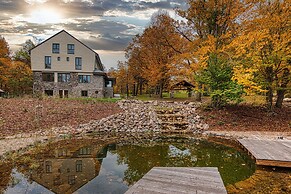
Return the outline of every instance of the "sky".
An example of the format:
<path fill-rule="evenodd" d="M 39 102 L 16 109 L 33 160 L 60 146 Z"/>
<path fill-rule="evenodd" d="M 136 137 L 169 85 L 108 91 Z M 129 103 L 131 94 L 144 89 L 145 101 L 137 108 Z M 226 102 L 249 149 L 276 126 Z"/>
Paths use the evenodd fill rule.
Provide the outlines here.
<path fill-rule="evenodd" d="M 119 60 L 124 61 L 124 50 L 135 34 L 142 33 L 144 28 L 148 26 L 152 14 L 160 10 L 167 10 L 172 18 L 178 19 L 179 18 L 175 13 L 174 8 L 179 8 L 184 9 L 186 6 L 186 0 L 0 0 L 0 35 L 5 38 L 13 52 L 20 48 L 26 40 L 30 39 L 36 42 L 42 41 L 50 37 L 63 29 L 97 52 L 106 68 L 116 67 Z"/>

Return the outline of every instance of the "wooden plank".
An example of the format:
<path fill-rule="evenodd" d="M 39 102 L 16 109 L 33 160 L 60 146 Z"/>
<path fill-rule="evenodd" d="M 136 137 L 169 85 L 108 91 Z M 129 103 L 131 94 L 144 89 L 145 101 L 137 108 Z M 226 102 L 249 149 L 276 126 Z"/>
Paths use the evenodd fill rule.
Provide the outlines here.
<path fill-rule="evenodd" d="M 170 194 L 179 193 L 183 194 L 196 193 L 218 193 L 222 194 L 227 193 L 217 168 L 215 167 L 154 167 L 141 179 L 128 190 L 125 194 L 139 194 L 137 193 L 145 194 L 149 193 L 154 194 L 160 194 L 164 193 Z"/>
<path fill-rule="evenodd" d="M 256 163 L 258 165 L 270 166 L 283 167 L 291 168 L 291 162 L 282 161 L 266 160 L 257 160 Z"/>
<path fill-rule="evenodd" d="M 256 160 L 256 163 L 259 165 L 275 166 L 286 167 L 290 167 L 291 165 L 291 141 L 289 140 L 269 140 L 249 139 L 238 139 L 241 145 L 245 147 L 253 156 Z"/>
<path fill-rule="evenodd" d="M 285 160 L 289 160 L 291 156 L 291 149 L 287 149 L 289 148 L 282 143 L 287 143 L 285 142 L 276 141 L 268 140 L 249 140 L 246 142 L 242 141 L 242 144 L 258 159 L 269 159 L 280 160 L 284 161 Z M 291 141 L 289 142 L 288 142 L 291 146 Z"/>
<path fill-rule="evenodd" d="M 152 170 L 151 177 L 156 176 L 154 175 L 160 176 L 158 175 L 163 174 L 163 177 L 168 178 L 175 177 L 175 180 L 179 180 L 180 179 L 184 180 L 186 178 L 191 178 L 197 180 L 207 180 L 212 182 L 213 183 L 221 183 L 221 179 L 220 176 L 214 177 L 213 174 L 214 173 L 213 171 L 201 170 L 193 171 L 189 170 L 185 172 L 184 172 L 179 169 L 172 170 L 155 168 L 155 169 Z M 145 176 L 146 178 L 146 175 Z"/>

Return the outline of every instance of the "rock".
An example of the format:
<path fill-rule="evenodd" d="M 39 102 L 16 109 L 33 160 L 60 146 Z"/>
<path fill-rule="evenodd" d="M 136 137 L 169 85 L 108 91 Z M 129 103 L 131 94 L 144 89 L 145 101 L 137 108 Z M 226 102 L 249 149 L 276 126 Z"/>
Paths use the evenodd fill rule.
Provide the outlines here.
<path fill-rule="evenodd" d="M 63 134 L 63 135 L 74 134 L 78 134 L 78 135 L 91 133 L 96 132 L 111 132 L 124 132 L 128 133 L 141 132 L 149 132 L 160 133 L 163 128 L 169 130 L 173 130 L 177 131 L 186 129 L 190 131 L 197 132 L 199 133 L 208 129 L 209 127 L 208 125 L 202 122 L 201 117 L 197 115 L 195 107 L 198 106 L 192 102 L 179 102 L 149 101 L 147 102 L 135 100 L 122 100 L 117 103 L 123 111 L 123 112 L 98 120 L 92 121 L 86 124 L 82 124 L 75 128 L 63 126 L 64 127 L 53 128 L 52 132 L 56 135 Z M 157 105 L 162 108 L 157 112 Z M 168 124 L 163 124 L 165 122 Z"/>

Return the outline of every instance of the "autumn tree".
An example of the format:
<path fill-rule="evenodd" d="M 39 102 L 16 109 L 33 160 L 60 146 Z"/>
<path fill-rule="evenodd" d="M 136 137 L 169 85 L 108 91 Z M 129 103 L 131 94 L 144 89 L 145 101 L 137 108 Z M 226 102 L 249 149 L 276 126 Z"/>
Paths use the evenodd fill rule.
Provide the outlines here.
<path fill-rule="evenodd" d="M 134 71 L 138 78 L 142 78 L 143 81 L 146 81 L 149 86 L 156 89 L 156 93 L 162 98 L 162 92 L 169 84 L 170 79 L 173 74 L 173 69 L 176 65 L 174 61 L 175 57 L 178 53 L 176 48 L 172 45 L 178 45 L 180 37 L 176 32 L 173 24 L 174 20 L 169 16 L 167 12 L 161 11 L 153 15 L 150 25 L 146 28 L 142 34 L 135 39 L 133 43 L 127 50 L 127 54 L 129 65 L 129 70 Z"/>
<path fill-rule="evenodd" d="M 8 84 L 7 82 L 8 91 L 13 95 L 20 96 L 18 95 L 28 94 L 32 92 L 32 72 L 30 68 L 25 63 L 18 61 L 13 61 L 9 69 L 8 70 Z"/>
<path fill-rule="evenodd" d="M 252 0 L 252 11 L 247 18 L 244 19 L 241 26 L 241 32 L 240 36 L 236 37 L 232 43 L 233 48 L 236 50 L 235 57 L 240 64 L 243 72 L 252 72 L 251 76 L 247 76 L 251 82 L 255 82 L 261 89 L 266 91 L 266 102 L 268 110 L 272 110 L 273 106 L 273 94 L 276 89 L 277 93 L 277 98 L 275 106 L 282 107 L 283 98 L 290 80 L 290 71 L 291 67 L 290 62 L 291 57 L 290 52 L 291 32 L 290 1 L 284 1 L 278 0 L 270 1 Z"/>
<path fill-rule="evenodd" d="M 14 95 L 20 95 L 24 94 L 31 93 L 32 89 L 32 73 L 30 67 L 26 64 L 20 61 L 16 61 L 11 59 L 9 46 L 5 39 L 1 37 L 0 38 L 0 87 L 6 92 L 13 96 Z"/>
<path fill-rule="evenodd" d="M 11 64 L 10 51 L 9 46 L 4 37 L 0 36 L 0 85 L 1 89 L 6 90 L 7 90 L 8 72 L 8 70 Z"/>
<path fill-rule="evenodd" d="M 116 78 L 116 83 L 114 87 L 115 91 L 115 92 L 120 93 L 124 95 L 129 96 L 129 85 L 132 84 L 132 76 L 129 75 L 128 70 L 128 66 L 127 62 L 123 62 L 119 61 L 117 67 L 117 69 L 112 69 L 108 72 L 109 76 Z"/>
<path fill-rule="evenodd" d="M 186 19 L 186 22 L 181 21 L 177 29 L 179 32 L 189 43 L 187 54 L 181 55 L 183 57 L 191 58 L 191 68 L 196 75 L 196 78 L 201 75 L 205 76 L 205 72 L 210 72 L 214 65 L 218 68 L 222 68 L 232 63 L 227 63 L 230 60 L 231 56 L 226 52 L 225 48 L 237 34 L 236 30 L 238 25 L 239 19 L 248 7 L 243 1 L 235 0 L 211 0 L 207 1 L 201 0 L 188 0 L 189 9 L 185 10 L 177 10 L 177 13 L 182 17 Z M 223 69 L 217 69 L 216 73 L 223 72 Z M 212 79 L 219 76 L 212 74 Z M 224 62 L 229 64 L 222 65 L 219 63 Z M 217 100 L 217 98 L 213 96 L 212 100 Z M 212 104 L 219 104 L 221 103 L 212 102 Z M 201 79 L 197 79 L 198 81 L 204 79 L 203 76 Z M 231 82 L 231 79 L 230 79 L 225 80 Z M 212 60 L 218 58 L 221 60 Z M 201 90 L 201 81 L 199 87 Z M 210 85 L 210 88 L 216 87 Z M 211 85 L 211 82 L 207 83 Z M 219 89 L 223 91 L 223 88 Z M 231 74 L 227 76 L 233 75 Z"/>
<path fill-rule="evenodd" d="M 127 58 L 128 69 L 128 76 L 130 76 L 133 80 L 133 95 L 135 96 L 139 93 L 141 96 L 143 88 L 144 85 L 147 81 L 144 75 L 146 71 L 146 66 L 144 63 L 145 60 L 143 58 L 144 56 L 142 54 L 141 44 L 139 41 L 140 36 L 138 35 L 133 38 L 131 43 L 128 46 L 125 51 L 126 51 L 125 57 Z"/>

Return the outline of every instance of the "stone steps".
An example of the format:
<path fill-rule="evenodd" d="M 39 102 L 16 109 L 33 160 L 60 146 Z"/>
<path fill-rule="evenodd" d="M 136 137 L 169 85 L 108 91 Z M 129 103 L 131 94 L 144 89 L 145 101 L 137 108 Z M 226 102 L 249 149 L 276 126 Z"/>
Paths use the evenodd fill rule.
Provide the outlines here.
<path fill-rule="evenodd" d="M 161 133 L 185 133 L 189 132 L 188 128 L 189 124 L 185 115 L 181 114 L 182 111 L 178 108 L 174 108 L 176 109 L 162 109 L 156 110 L 157 116 L 160 126 Z"/>

